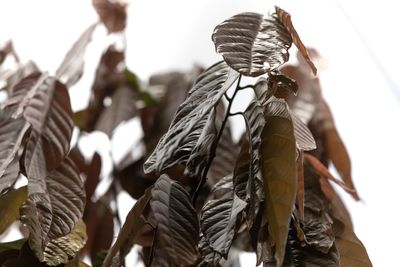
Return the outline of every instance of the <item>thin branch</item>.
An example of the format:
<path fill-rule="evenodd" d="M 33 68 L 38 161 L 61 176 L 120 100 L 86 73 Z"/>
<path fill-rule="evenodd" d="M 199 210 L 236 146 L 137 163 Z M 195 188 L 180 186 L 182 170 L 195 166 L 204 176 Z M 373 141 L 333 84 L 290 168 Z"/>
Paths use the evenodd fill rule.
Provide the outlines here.
<path fill-rule="evenodd" d="M 238 88 L 240 88 L 240 83 L 242 75 L 240 75 L 237 83 L 236 88 L 233 94 L 230 98 L 225 94 L 227 93 L 224 94 L 228 101 L 228 105 L 226 113 L 224 119 L 222 123 L 215 142 L 211 150 L 211 155 L 210 159 L 205 168 L 202 176 L 195 190 L 192 199 L 193 206 L 195 204 L 198 196 L 201 190 L 207 179 L 207 175 L 209 170 L 216 155 L 216 151 L 220 140 L 222 136 L 224 129 L 230 115 L 230 110 L 232 106 L 233 101 L 238 91 L 239 91 Z"/>

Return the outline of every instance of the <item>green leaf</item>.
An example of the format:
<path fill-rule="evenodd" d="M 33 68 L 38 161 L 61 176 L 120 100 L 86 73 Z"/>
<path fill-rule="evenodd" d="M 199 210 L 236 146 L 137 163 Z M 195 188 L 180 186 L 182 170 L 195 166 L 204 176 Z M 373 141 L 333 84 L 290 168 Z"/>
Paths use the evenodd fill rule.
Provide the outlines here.
<path fill-rule="evenodd" d="M 296 143 L 294 135 L 293 125 L 290 116 L 286 102 L 272 96 L 266 104 L 265 111 L 266 124 L 263 130 L 262 134 L 261 157 L 264 186 L 266 214 L 269 225 L 269 231 L 272 241 L 275 246 L 275 257 L 278 267 L 282 265 L 285 253 L 286 242 L 289 228 L 289 223 L 294 205 L 297 188 L 296 165 Z"/>
<path fill-rule="evenodd" d="M 17 189 L 13 189 L 8 192 L 4 195 L 0 197 L 0 235 L 16 220 L 20 217 L 19 211 L 20 207 L 27 198 L 27 188 L 28 187 L 24 186 Z"/>

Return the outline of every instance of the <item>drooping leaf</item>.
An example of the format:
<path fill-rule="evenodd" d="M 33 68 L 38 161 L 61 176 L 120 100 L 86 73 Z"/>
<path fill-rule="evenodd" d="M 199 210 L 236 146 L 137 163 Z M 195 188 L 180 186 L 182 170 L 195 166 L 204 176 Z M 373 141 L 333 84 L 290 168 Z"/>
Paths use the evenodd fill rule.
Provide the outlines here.
<path fill-rule="evenodd" d="M 248 76 L 258 76 L 278 67 L 289 59 L 288 49 L 290 48 L 292 41 L 289 33 L 286 29 L 275 16 L 265 16 L 255 13 L 241 13 L 219 24 L 214 30 L 212 37 L 217 52 L 223 55 L 224 59 L 228 65 L 243 75 Z"/>
<path fill-rule="evenodd" d="M 150 203 L 157 223 L 157 229 L 156 233 L 157 237 L 160 242 L 162 250 L 164 250 L 169 258 L 176 264 L 180 266 L 190 266 L 196 262 L 199 255 L 198 249 L 199 233 L 199 222 L 195 211 L 191 203 L 190 197 L 183 187 L 176 182 L 172 181 L 168 176 L 164 175 L 157 180 L 152 191 L 152 199 Z"/>
<path fill-rule="evenodd" d="M 117 266 L 120 266 L 117 264 L 121 262 L 125 256 L 129 251 L 140 231 L 144 227 L 146 223 L 146 219 L 144 218 L 143 213 L 152 196 L 151 193 L 151 188 L 148 188 L 145 193 L 135 204 L 129 212 L 115 242 L 109 251 L 103 263 L 103 267 L 109 267 L 112 262 Z M 116 256 L 119 251 L 121 252 L 118 257 Z"/>
<path fill-rule="evenodd" d="M 219 266 L 218 264 L 222 258 L 222 255 L 213 249 L 211 247 L 207 241 L 203 234 L 200 235 L 199 248 L 202 256 L 202 260 L 198 266 L 200 267 L 204 267 Z"/>
<path fill-rule="evenodd" d="M 302 42 L 299 36 L 292 23 L 290 14 L 277 6 L 275 6 L 276 13 L 279 20 L 286 28 L 290 35 L 293 41 L 293 42 L 299 50 L 307 62 L 314 74 L 315 76 L 317 72 L 317 70 L 315 66 L 311 60 L 308 53 L 307 49 Z"/>
<path fill-rule="evenodd" d="M 14 87 L 12 94 L 9 99 L 5 102 L 5 110 L 10 112 L 15 119 L 23 115 L 24 119 L 31 125 L 31 130 L 25 148 L 25 154 L 23 160 L 26 173 L 28 177 L 41 178 L 45 178 L 48 172 L 54 170 L 61 162 L 68 153 L 73 126 L 71 105 L 67 89 L 64 85 L 46 74 L 35 73 L 25 78 Z"/>
<path fill-rule="evenodd" d="M 297 147 L 303 151 L 308 151 L 316 149 L 316 145 L 315 141 L 311 132 L 308 128 L 294 113 L 290 112 L 291 118 L 293 122 L 294 131 Z"/>
<path fill-rule="evenodd" d="M 231 125 L 228 119 L 226 123 L 216 148 L 215 155 L 207 175 L 207 182 L 208 186 L 213 187 L 215 183 L 225 176 L 232 174 L 235 166 L 236 159 L 240 151 L 240 147 L 238 143 L 233 140 L 231 132 Z M 224 119 L 226 114 L 226 109 L 221 101 L 216 108 L 216 114 L 215 123 L 216 129 L 220 130 Z"/>
<path fill-rule="evenodd" d="M 105 133 L 111 138 L 113 131 L 121 122 L 126 121 L 134 117 L 137 113 L 136 108 L 136 102 L 137 98 L 136 94 L 133 89 L 127 86 L 122 86 L 115 91 L 112 97 L 111 101 L 111 105 L 106 108 L 99 117 L 95 127 L 95 130 L 103 131 Z"/>
<path fill-rule="evenodd" d="M 263 130 L 262 135 L 261 156 L 265 198 L 266 200 L 266 214 L 269 225 L 269 232 L 275 247 L 275 258 L 277 262 L 277 266 L 281 266 L 283 262 L 290 219 L 294 205 L 297 188 L 296 167 L 296 145 L 292 121 L 285 101 L 272 97 L 265 107 L 265 112 L 266 124 Z"/>
<path fill-rule="evenodd" d="M 87 199 L 90 200 L 95 191 L 100 179 L 101 170 L 102 168 L 102 163 L 101 156 L 96 152 L 95 152 L 90 163 L 87 167 L 85 172 L 86 176 L 85 185 L 85 190 Z"/>
<path fill-rule="evenodd" d="M 9 117 L 4 111 L 0 110 L 0 195 L 4 194 L 16 181 L 18 177 L 20 169 L 19 164 L 20 155 L 19 151 L 23 141 L 23 139 L 29 128 L 29 124 L 24 121 L 23 118 L 14 119 Z"/>
<path fill-rule="evenodd" d="M 119 32 L 125 29 L 126 23 L 126 4 L 120 1 L 116 0 L 93 0 L 92 3 L 102 22 L 103 22 L 109 33 Z"/>
<path fill-rule="evenodd" d="M 10 71 L 5 75 L 0 75 L 0 78 L 4 78 L 6 80 L 6 84 L 5 89 L 11 94 L 13 87 L 24 78 L 32 74 L 40 71 L 37 65 L 32 61 L 29 61 L 24 64 L 19 65 L 15 70 Z"/>
<path fill-rule="evenodd" d="M 97 23 L 90 26 L 83 32 L 79 38 L 73 45 L 67 53 L 64 58 L 62 62 L 56 71 L 56 77 L 61 81 L 68 87 L 70 87 L 79 81 L 79 80 L 83 74 L 84 66 L 84 57 L 86 49 L 92 38 L 93 33 L 97 26 Z"/>
<path fill-rule="evenodd" d="M 247 207 L 247 203 L 239 198 L 233 193 L 226 195 L 222 198 L 208 201 L 202 210 L 201 223 L 202 232 L 211 248 L 226 258 L 239 225 L 240 219 L 240 213 Z"/>
<path fill-rule="evenodd" d="M 254 218 L 255 220 L 260 201 L 264 198 L 262 188 L 263 180 L 260 167 L 261 161 L 260 157 L 261 141 L 261 135 L 265 124 L 264 109 L 258 100 L 253 100 L 249 105 L 243 115 L 246 123 L 247 131 L 247 139 L 243 140 L 240 153 L 236 163 L 233 179 L 235 194 L 243 200 L 249 203 L 249 206 L 246 212 L 247 214 L 247 224 L 251 229 Z"/>
<path fill-rule="evenodd" d="M 50 172 L 47 177 L 39 179 L 37 178 L 30 178 L 28 184 L 28 199 L 21 208 L 21 222 L 26 225 L 29 231 L 29 243 L 31 248 L 39 260 L 44 261 L 46 258 L 46 251 L 55 244 L 54 241 L 60 238 L 65 238 L 72 230 L 76 225 L 78 220 L 82 218 L 85 202 L 85 194 L 82 181 L 80 177 L 77 168 L 67 156 L 58 168 Z M 61 257 L 66 252 L 62 250 L 55 250 L 51 252 L 56 259 L 58 251 Z M 48 261 L 53 261 L 49 257 Z"/>
<path fill-rule="evenodd" d="M 8 193 L 0 197 L 0 235 L 16 220 L 20 217 L 19 210 L 20 207 L 27 197 L 27 187 L 26 186 L 11 190 Z"/>
<path fill-rule="evenodd" d="M 204 141 L 199 139 L 209 118 L 211 109 L 215 108 L 218 102 L 223 95 L 237 79 L 240 76 L 222 61 L 212 66 L 199 76 L 193 88 L 191 89 L 187 98 L 180 106 L 170 127 L 168 132 L 161 138 L 156 148 L 144 164 L 144 168 L 146 173 L 154 172 L 159 173 L 176 164 L 185 164 L 197 143 Z"/>

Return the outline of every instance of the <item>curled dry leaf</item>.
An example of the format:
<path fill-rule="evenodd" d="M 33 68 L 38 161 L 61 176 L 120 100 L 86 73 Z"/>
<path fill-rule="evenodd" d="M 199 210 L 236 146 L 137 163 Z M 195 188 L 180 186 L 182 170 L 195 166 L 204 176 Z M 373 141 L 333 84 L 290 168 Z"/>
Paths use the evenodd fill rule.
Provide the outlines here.
<path fill-rule="evenodd" d="M 262 133 L 262 143 L 261 148 L 262 170 L 266 203 L 265 207 L 267 219 L 269 223 L 269 233 L 275 246 L 275 258 L 277 262 L 277 266 L 281 266 L 283 262 L 290 220 L 295 201 L 297 189 L 296 166 L 296 145 L 292 121 L 285 101 L 272 96 L 266 104 L 265 114 L 266 124 Z"/>
<path fill-rule="evenodd" d="M 125 29 L 126 25 L 126 4 L 118 0 L 93 0 L 92 3 L 101 20 L 107 29 L 109 33 L 119 32 Z"/>
<path fill-rule="evenodd" d="M 156 182 L 152 191 L 152 198 L 150 203 L 157 223 L 156 239 L 160 242 L 162 250 L 166 253 L 167 257 L 173 261 L 177 266 L 192 266 L 197 260 L 199 256 L 198 248 L 199 228 L 199 222 L 195 211 L 191 203 L 190 197 L 186 190 L 176 182 L 172 181 L 169 177 L 163 174 Z"/>
<path fill-rule="evenodd" d="M 314 64 L 311 60 L 308 53 L 307 49 L 302 42 L 299 36 L 292 23 L 290 14 L 277 6 L 275 6 L 276 14 L 280 22 L 285 26 L 291 37 L 293 41 L 293 42 L 299 50 L 307 62 L 311 69 L 315 76 L 317 74 L 317 70 Z"/>
<path fill-rule="evenodd" d="M 217 52 L 221 54 L 228 65 L 243 75 L 256 77 L 277 68 L 289 59 L 288 50 L 292 43 L 291 37 L 285 27 L 273 16 L 266 16 L 256 13 L 241 13 L 219 24 L 214 30 L 212 37 Z"/>

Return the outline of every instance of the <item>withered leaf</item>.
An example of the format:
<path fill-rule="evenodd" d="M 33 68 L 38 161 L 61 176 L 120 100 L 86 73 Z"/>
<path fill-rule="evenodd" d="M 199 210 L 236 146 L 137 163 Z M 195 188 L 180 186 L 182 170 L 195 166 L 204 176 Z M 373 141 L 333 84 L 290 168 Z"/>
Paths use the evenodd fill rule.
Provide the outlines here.
<path fill-rule="evenodd" d="M 290 48 L 292 41 L 290 36 L 285 28 L 275 17 L 271 16 L 266 17 L 260 14 L 247 12 L 236 15 L 218 25 L 214 30 L 212 37 L 217 52 L 221 54 L 228 65 L 243 75 L 248 76 L 258 76 L 278 67 L 289 59 L 288 49 Z"/>
<path fill-rule="evenodd" d="M 218 102 L 223 95 L 238 78 L 239 74 L 224 63 L 220 62 L 212 66 L 199 76 L 185 101 L 180 105 L 168 131 L 160 140 L 156 148 L 144 164 L 144 168 L 146 173 L 154 172 L 159 173 L 176 164 L 185 164 L 197 143 L 205 141 L 199 139 L 205 129 L 205 126 L 211 113 L 210 112 L 218 103 Z"/>
<path fill-rule="evenodd" d="M 285 26 L 291 37 L 294 43 L 301 53 L 306 60 L 314 74 L 315 76 L 317 72 L 317 70 L 315 66 L 311 60 L 308 53 L 307 49 L 302 42 L 299 36 L 292 23 L 290 14 L 277 6 L 275 6 L 276 14 L 280 22 Z"/>
<path fill-rule="evenodd" d="M 175 264 L 179 266 L 191 266 L 196 262 L 199 256 L 198 248 L 199 234 L 199 222 L 195 211 L 191 203 L 190 197 L 183 187 L 176 182 L 172 181 L 168 176 L 163 175 L 156 182 L 152 191 L 152 198 L 150 203 L 157 223 L 156 239 L 159 240 L 162 249 Z"/>
<path fill-rule="evenodd" d="M 292 121 L 285 101 L 272 96 L 266 104 L 265 111 L 266 124 L 263 130 L 262 135 L 261 156 L 265 198 L 266 200 L 266 214 L 269 225 L 269 233 L 275 246 L 275 258 L 277 262 L 277 266 L 281 266 L 283 262 L 290 219 L 294 205 L 297 189 L 296 166 L 296 145 Z"/>

